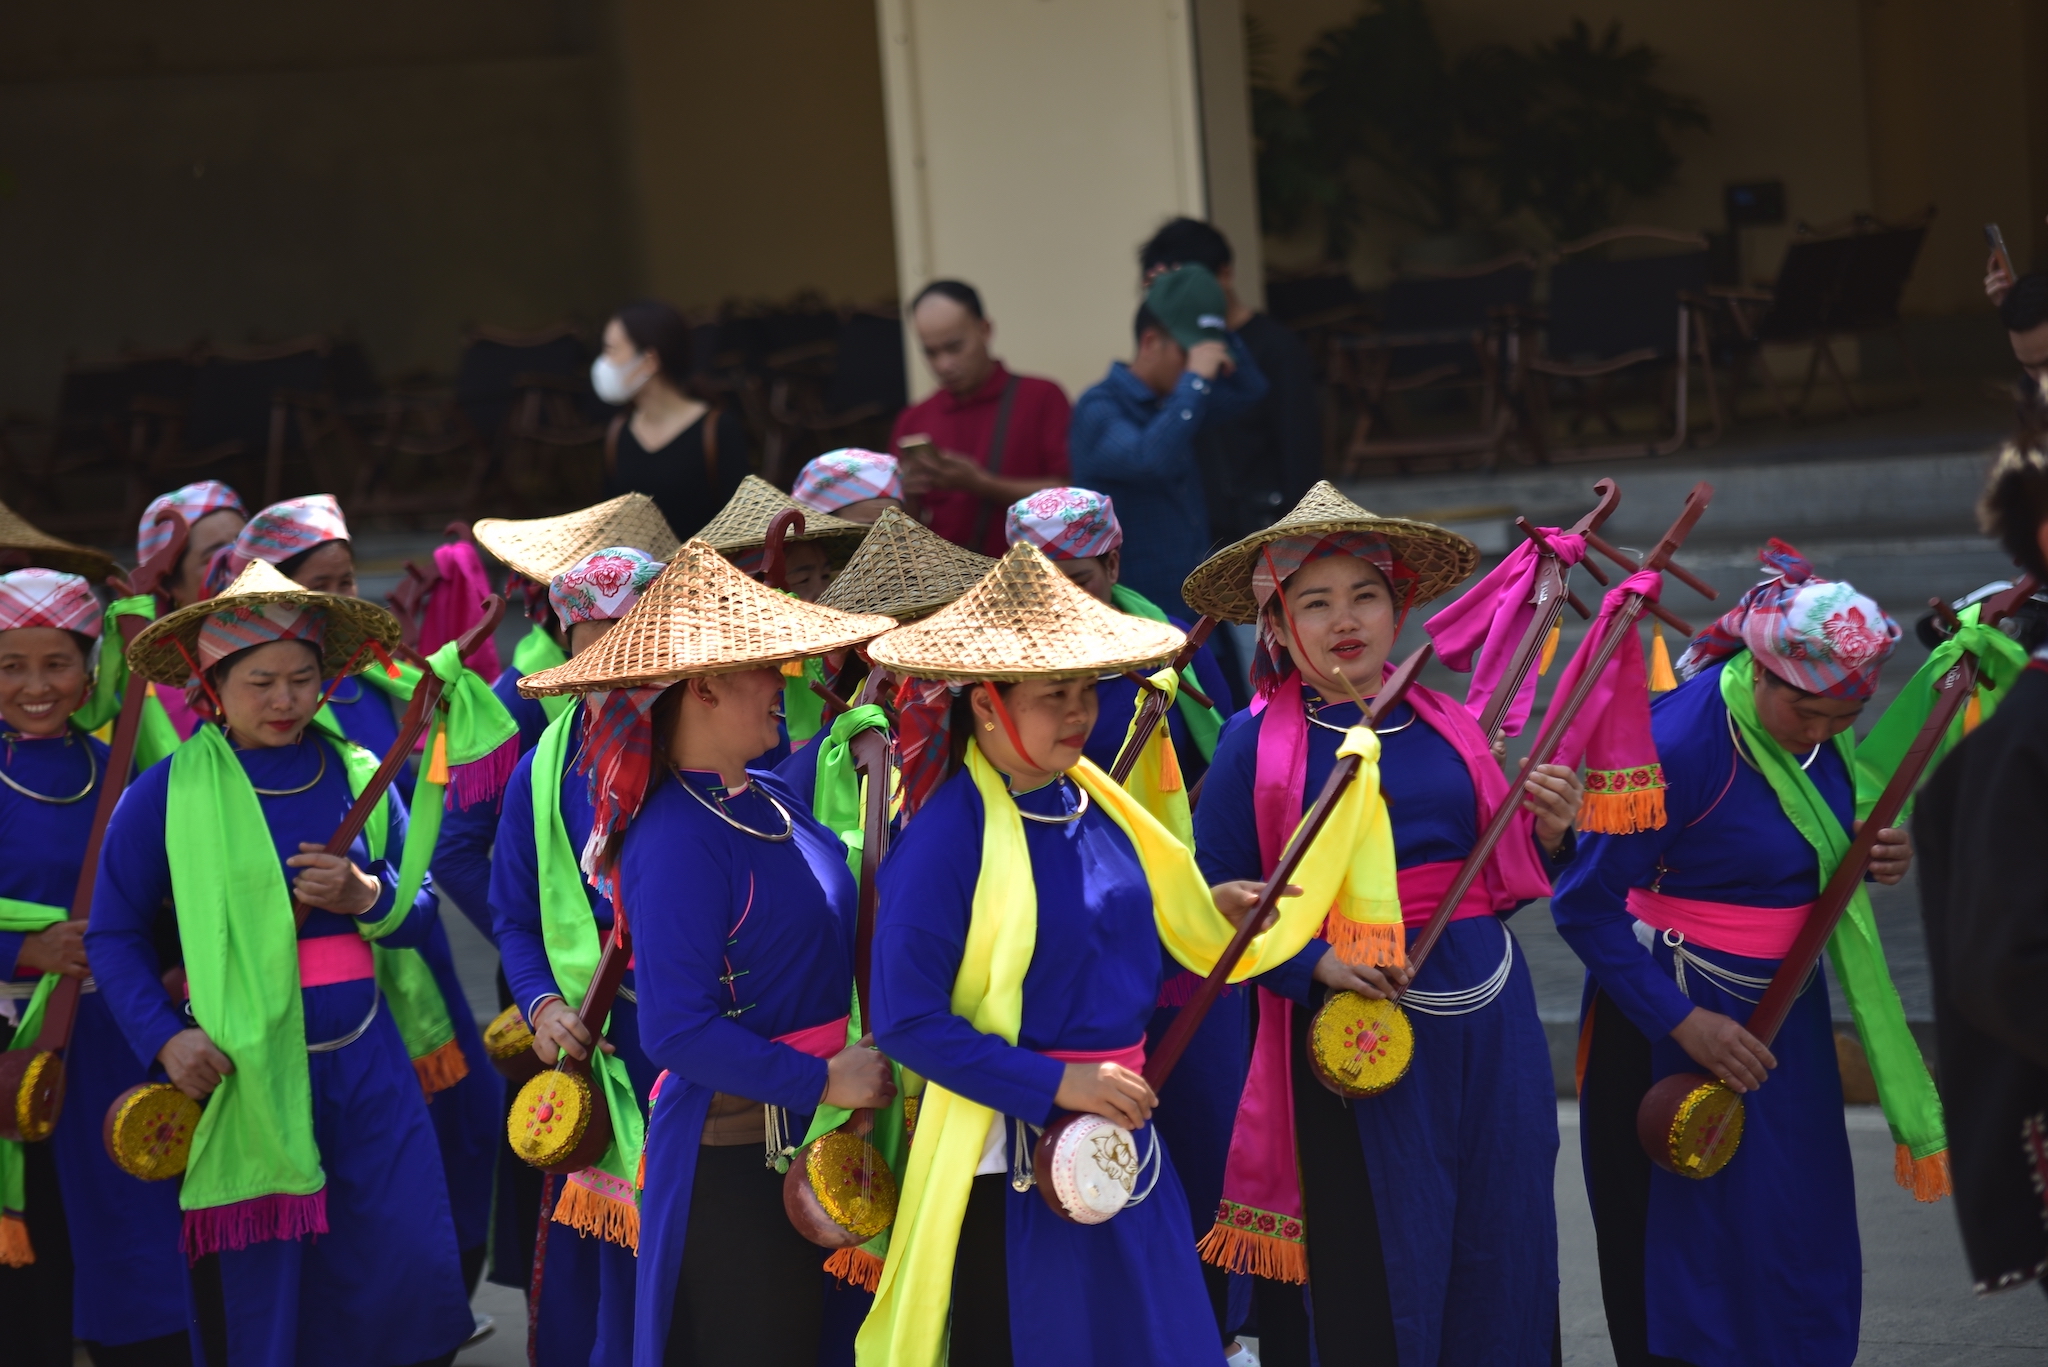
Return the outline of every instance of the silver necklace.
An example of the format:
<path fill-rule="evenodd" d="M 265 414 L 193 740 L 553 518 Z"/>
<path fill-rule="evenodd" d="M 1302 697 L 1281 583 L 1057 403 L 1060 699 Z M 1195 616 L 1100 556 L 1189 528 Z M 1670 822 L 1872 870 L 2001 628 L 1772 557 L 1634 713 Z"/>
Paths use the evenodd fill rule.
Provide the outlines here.
<path fill-rule="evenodd" d="M 80 801 L 92 792 L 98 777 L 97 758 L 89 744 L 85 749 L 88 760 L 89 770 L 87 783 L 78 793 L 68 796 L 52 796 L 36 792 L 20 783 L 7 774 L 4 768 L 0 768 L 0 783 L 23 795 L 36 801 L 51 805 L 67 805 Z M 27 738 L 19 733 L 7 732 L 4 737 L 11 753 L 14 741 Z M 69 744 L 71 739 L 67 736 L 64 741 Z"/>
<path fill-rule="evenodd" d="M 1351 728 L 1323 721 L 1319 716 L 1320 707 L 1327 704 L 1319 704 L 1307 710 L 1307 718 L 1311 724 L 1341 734 L 1347 733 Z M 1413 726 L 1420 716 L 1411 709 L 1411 716 L 1398 726 L 1375 728 L 1375 734 L 1385 736 L 1397 733 Z"/>
<path fill-rule="evenodd" d="M 784 842 L 793 838 L 793 819 L 789 811 L 768 791 L 761 789 L 761 794 L 780 814 L 785 824 L 782 832 L 774 833 L 758 830 L 742 823 L 726 810 L 722 798 L 715 802 L 696 789 L 679 770 L 674 770 L 678 783 L 704 806 L 734 828 L 751 837 L 770 842 Z"/>
<path fill-rule="evenodd" d="M 1058 816 L 1047 816 L 1026 811 L 1019 805 L 1019 815 L 1024 819 L 1042 824 L 1055 825 L 1066 825 L 1079 820 L 1089 810 L 1090 800 L 1086 789 L 1074 784 L 1074 789 L 1077 795 L 1077 805 L 1073 810 Z M 1069 782 L 1063 776 L 1054 782 L 1063 783 Z"/>
<path fill-rule="evenodd" d="M 1737 752 L 1752 769 L 1760 773 L 1760 769 L 1748 751 L 1738 732 L 1735 720 L 1731 711 L 1728 715 L 1728 727 L 1731 740 Z M 1826 742 L 1822 742 L 1814 747 L 1800 764 L 1802 770 L 1809 770 Z"/>
<path fill-rule="evenodd" d="M 315 774 L 311 780 L 297 787 L 279 790 L 266 789 L 252 785 L 253 790 L 260 796 L 269 797 L 293 796 L 308 791 L 317 785 L 324 776 L 327 765 L 327 755 L 326 746 L 316 744 L 319 763 Z"/>

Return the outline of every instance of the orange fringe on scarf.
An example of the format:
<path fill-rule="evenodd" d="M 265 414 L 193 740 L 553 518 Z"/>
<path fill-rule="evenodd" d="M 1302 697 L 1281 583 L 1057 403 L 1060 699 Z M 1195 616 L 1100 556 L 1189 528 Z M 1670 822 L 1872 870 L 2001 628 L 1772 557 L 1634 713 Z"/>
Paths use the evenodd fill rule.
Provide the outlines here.
<path fill-rule="evenodd" d="M 824 1270 L 848 1285 L 873 1293 L 877 1290 L 881 1273 L 884 1265 L 883 1260 L 859 1246 L 838 1249 L 823 1264 Z"/>
<path fill-rule="evenodd" d="M 1405 927 L 1401 922 L 1382 923 L 1354 921 L 1332 907 L 1318 935 L 1333 947 L 1344 962 L 1354 965 L 1397 966 L 1405 963 L 1406 940 Z"/>
<path fill-rule="evenodd" d="M 1653 694 L 1674 691 L 1678 685 L 1671 663 L 1663 632 L 1662 621 L 1653 622 L 1652 646 L 1648 672 L 1648 688 Z"/>
<path fill-rule="evenodd" d="M 637 1256 L 640 1230 L 640 1212 L 636 1206 L 606 1196 L 574 1180 L 564 1182 L 552 1216 L 554 1221 L 591 1235 L 633 1250 Z"/>
<path fill-rule="evenodd" d="M 1625 792 L 1586 792 L 1578 813 L 1577 826 L 1582 831 L 1617 834 L 1631 834 L 1641 831 L 1662 828 L 1666 821 L 1664 787 L 1657 786 L 1633 789 Z"/>
<path fill-rule="evenodd" d="M 36 1260 L 25 1221 L 21 1216 L 10 1213 L 0 1217 L 0 1266 L 11 1267 L 23 1267 L 32 1265 Z"/>
<path fill-rule="evenodd" d="M 1947 1149 L 1917 1160 L 1913 1158 L 1907 1145 L 1898 1145 L 1895 1149 L 1895 1179 L 1900 1187 L 1912 1191 L 1918 1202 L 1933 1202 L 1951 1194 L 1953 1190 Z"/>
<path fill-rule="evenodd" d="M 1308 1278 L 1305 1242 L 1274 1238 L 1248 1229 L 1241 1229 L 1218 1221 L 1198 1244 L 1198 1253 L 1203 1260 L 1232 1272 L 1247 1273 L 1272 1280 L 1304 1285 Z"/>
<path fill-rule="evenodd" d="M 1547 676 L 1561 641 L 1561 621 L 1554 623 L 1543 645 L 1537 672 L 1539 676 Z"/>
<path fill-rule="evenodd" d="M 411 1060 L 424 1093 L 430 1100 L 435 1093 L 456 1085 L 468 1075 L 468 1064 L 457 1041 L 452 1039 L 427 1055 Z"/>
<path fill-rule="evenodd" d="M 1179 791 L 1184 787 L 1183 777 L 1169 732 L 1162 741 L 1159 789 L 1163 794 Z M 1167 731 L 1162 722 L 1161 731 Z"/>

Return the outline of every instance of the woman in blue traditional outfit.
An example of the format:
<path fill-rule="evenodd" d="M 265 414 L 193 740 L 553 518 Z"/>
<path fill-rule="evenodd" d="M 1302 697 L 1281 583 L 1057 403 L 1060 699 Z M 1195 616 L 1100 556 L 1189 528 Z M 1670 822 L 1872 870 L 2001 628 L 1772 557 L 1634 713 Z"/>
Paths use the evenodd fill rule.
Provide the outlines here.
<path fill-rule="evenodd" d="M 1827 982 L 1815 971 L 1768 1049 L 1743 1027 L 1832 869 L 1796 822 L 1832 821 L 1845 843 L 1857 812 L 1849 746 L 1838 743 L 1870 697 L 1900 629 L 1878 606 L 1845 583 L 1820 580 L 1792 549 L 1774 542 L 1764 557 L 1770 576 L 1697 640 L 1678 664 L 1686 683 L 1655 700 L 1650 720 L 1666 783 L 1666 822 L 1659 830 L 1587 837 L 1551 903 L 1560 932 L 1589 968 L 1580 1047 L 1583 1158 L 1599 1246 L 1603 1296 L 1617 1363 L 1823 1367 L 1857 1356 L 1862 1279 L 1853 1183 Z M 1653 1081 L 1676 1072 L 1705 1072 L 1744 1094 L 1745 1120 L 1738 1153 L 1718 1175 L 1696 1181 L 1653 1168 L 1636 1139 L 1637 1106 Z M 1885 832 L 1871 870 L 1879 882 L 1899 882 L 1910 858 L 1903 832 Z M 1769 774 L 1807 795 L 1793 813 Z M 1883 1007 L 1854 999 L 1858 1016 Z"/>
<path fill-rule="evenodd" d="M 1238 1272 L 1256 1272 L 1262 1361 L 1288 1367 L 1311 1361 L 1301 1299 L 1286 1283 L 1309 1283 L 1316 1357 L 1326 1367 L 1365 1363 L 1508 1365 L 1551 1363 L 1560 1337 L 1552 1165 L 1557 1142 L 1553 1080 L 1528 968 L 1505 918 L 1549 889 L 1546 871 L 1568 857 L 1580 789 L 1570 768 L 1545 764 L 1529 778 L 1520 813 L 1411 986 L 1405 969 L 1354 965 L 1344 945 L 1317 939 L 1290 963 L 1261 979 L 1252 1064 L 1228 1143 L 1229 1162 L 1203 1255 Z M 1376 517 L 1321 483 L 1281 522 L 1218 553 L 1186 581 L 1187 601 L 1222 620 L 1257 619 L 1253 688 L 1261 703 L 1226 726 L 1195 814 L 1198 861 L 1212 880 L 1266 873 L 1333 768 L 1343 731 L 1362 722 L 1358 699 L 1376 694 L 1407 611 L 1457 585 L 1477 559 L 1466 539 L 1427 524 Z M 1382 784 L 1392 829 L 1402 915 L 1412 939 L 1434 910 L 1509 788 L 1474 717 L 1456 700 L 1417 685 L 1379 724 Z M 1400 991 L 1416 1038 L 1408 1075 L 1383 1093 L 1352 1101 L 1326 1091 L 1307 1063 L 1308 1022 L 1332 991 L 1384 997 Z"/>
<path fill-rule="evenodd" d="M 461 987 L 445 926 L 436 914 L 420 950 L 439 984 L 459 1055 L 445 1067 L 422 1067 L 422 1081 L 435 1099 L 430 1111 L 441 1148 L 467 1279 L 472 1286 L 480 1279 L 486 1258 L 494 1190 L 493 1165 L 501 1140 L 504 1101 L 502 1081 L 491 1067 L 472 1010 Z M 259 511 L 236 538 L 233 557 L 240 563 L 267 561 L 288 578 L 312 591 L 357 597 L 357 584 L 349 531 L 334 497 L 322 494 L 287 500 Z M 374 670 L 340 681 L 326 704 L 327 714 L 347 738 L 381 757 L 397 737 L 399 716 L 417 680 Z M 395 786 L 409 805 L 416 799 L 414 768 L 401 768 Z M 516 752 L 509 749 L 477 769 L 508 771 Z M 491 797 L 501 790 L 494 781 L 476 785 Z M 461 693 L 449 690 L 450 705 L 464 705 Z M 474 921 L 483 913 L 464 908 Z M 443 797 L 429 786 L 435 804 Z"/>
<path fill-rule="evenodd" d="M 532 750 L 549 724 L 575 701 L 567 696 L 532 699 L 518 693 L 518 679 L 565 662 L 579 645 L 594 641 L 609 623 L 589 622 L 565 630 L 549 603 L 548 584 L 589 552 L 606 547 L 627 547 L 661 558 L 680 544 L 650 498 L 634 493 L 554 517 L 524 520 L 480 519 L 472 529 L 479 545 L 513 570 L 506 597 L 523 596 L 531 625 L 491 689 L 517 726 L 517 753 L 523 756 Z M 496 942 L 492 904 L 493 848 L 503 808 L 503 791 L 467 803 L 450 802 L 433 862 L 435 882 L 481 933 Z M 538 1230 L 551 1219 L 554 1182 L 518 1159 L 499 1125 L 489 1280 L 525 1293 L 530 1292 Z M 510 1010 L 516 1000 L 501 962 L 498 979 L 499 1007 Z M 580 1284 L 559 1259 L 553 1285 Z"/>
<path fill-rule="evenodd" d="M 285 1363 L 372 1367 L 445 1360 L 473 1330 L 441 1163 L 417 1074 L 378 975 L 419 986 L 400 958 L 436 924 L 431 892 L 398 903 L 405 830 L 403 805 L 390 793 L 345 857 L 323 852 L 377 758 L 309 728 L 323 684 L 360 666 L 373 641 L 386 649 L 398 639 L 390 614 L 356 599 L 311 593 L 255 563 L 220 597 L 171 614 L 145 630 L 128 653 L 132 671 L 163 686 L 194 681 L 220 726 L 208 725 L 126 791 L 107 835 L 86 943 L 103 997 L 136 1055 L 160 1066 L 184 1094 L 207 1101 L 178 1192 L 201 1334 L 209 1367 Z M 184 1004 L 166 994 L 152 931 L 164 899 L 175 902 L 191 998 Z M 293 901 L 308 911 L 294 930 Z"/>
<path fill-rule="evenodd" d="M 577 1059 L 588 1059 L 592 1036 L 578 1020 L 568 992 L 582 996 L 595 958 L 590 951 L 613 926 L 612 902 L 583 880 L 574 862 L 589 838 L 593 820 L 588 778 L 581 769 L 584 711 L 580 698 L 563 694 L 570 706 L 546 728 L 537 747 L 523 757 L 506 792 L 492 860 L 490 905 L 494 910 L 494 934 L 511 994 L 535 1037 L 535 1052 L 551 1067 L 564 1048 Z M 546 1248 L 533 1262 L 529 1281 L 532 1361 L 539 1367 L 573 1364 L 624 1365 L 632 1358 L 634 1283 L 640 1219 L 630 1180 L 640 1157 L 637 1143 L 620 1158 L 626 1171 L 617 1178 L 598 1170 L 545 1179 Z M 664 565 L 631 548 L 608 548 L 584 557 L 555 578 L 550 589 L 551 610 L 567 627 L 572 658 L 593 644 L 627 612 Z M 629 967 L 604 1033 L 611 1058 L 628 1073 L 631 1094 L 642 1109 L 659 1071 L 641 1047 L 634 973 Z"/>
<path fill-rule="evenodd" d="M 33 1047 L 42 1006 L 29 1010 L 36 984 L 62 976 L 86 980 L 65 1059 L 66 1100 L 53 1134 L 33 1146 L 0 1141 L 0 1300 L 11 1346 L 23 1362 L 72 1361 L 72 1339 L 83 1340 L 95 1363 L 182 1364 L 190 1361 L 189 1313 L 175 1189 L 139 1181 L 114 1166 L 101 1141 L 101 1121 L 114 1098 L 146 1076 L 91 975 L 82 920 L 68 920 L 102 784 L 107 781 L 108 748 L 68 722 L 90 687 L 89 653 L 102 628 L 100 607 L 84 578 L 43 568 L 0 575 L 0 834 L 0 962 L 10 966 L 12 982 L 0 983 L 18 1048 Z M 33 1182 L 37 1199 L 21 1209 L 22 1164 L 54 1167 L 54 1183 Z M 40 1281 L 34 1262 L 39 1249 L 54 1273 L 69 1246 L 68 1284 Z"/>
<path fill-rule="evenodd" d="M 1191 1219 L 1169 1147 L 1152 1122 L 1160 1102 L 1140 1072 L 1161 983 L 1182 964 L 1208 969 L 1232 930 L 1222 911 L 1243 914 L 1258 895 L 1251 883 L 1210 890 L 1182 842 L 1082 755 L 1097 713 L 1095 678 L 1125 668 L 1156 667 L 1183 642 L 1175 627 L 1107 608 L 1071 584 L 1030 544 L 1016 544 L 988 576 L 951 606 L 870 646 L 875 663 L 914 680 L 951 681 L 950 774 L 924 801 L 883 864 L 873 966 L 875 1035 L 894 1059 L 928 1079 L 874 1312 L 861 1330 L 859 1361 L 901 1367 L 1054 1361 L 1108 1364 L 1222 1363 L 1225 1354 L 1194 1250 Z M 1103 1224 L 1071 1223 L 1032 1186 L 1035 1133 L 1070 1110 L 1104 1116 L 1131 1133 L 1149 1192 Z"/>
<path fill-rule="evenodd" d="M 583 865 L 631 928 L 640 1048 L 660 1069 L 645 1137 L 632 1353 L 634 1362 L 812 1367 L 821 1354 L 824 1251 L 799 1235 L 783 1210 L 781 1171 L 818 1106 L 878 1106 L 891 1094 L 887 1064 L 875 1050 L 846 1043 L 852 976 L 855 888 L 842 846 L 772 775 L 745 767 L 775 738 L 783 679 L 780 664 L 866 641 L 890 620 L 841 613 L 759 587 L 700 541 L 691 541 L 646 589 L 632 613 L 569 663 L 522 679 L 522 692 L 599 692 L 585 710 L 580 765 L 586 771 L 591 813 Z"/>

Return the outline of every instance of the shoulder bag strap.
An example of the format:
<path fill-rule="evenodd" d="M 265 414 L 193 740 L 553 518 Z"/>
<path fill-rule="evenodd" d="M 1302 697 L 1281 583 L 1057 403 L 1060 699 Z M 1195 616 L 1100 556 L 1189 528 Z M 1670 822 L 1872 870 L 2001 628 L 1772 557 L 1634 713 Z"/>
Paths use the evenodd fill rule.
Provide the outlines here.
<path fill-rule="evenodd" d="M 1020 384 L 1019 377 L 1013 374 L 1008 379 L 1000 398 L 985 467 L 991 475 L 999 474 L 1006 447 L 1016 395 Z M 981 501 L 972 539 L 967 549 L 982 553 L 990 520 L 997 508 L 993 501 L 985 499 Z"/>
<path fill-rule="evenodd" d="M 615 476 L 617 472 L 617 457 L 619 437 L 628 419 L 628 412 L 620 412 L 613 417 L 607 427 L 604 442 L 605 469 L 608 476 Z"/>

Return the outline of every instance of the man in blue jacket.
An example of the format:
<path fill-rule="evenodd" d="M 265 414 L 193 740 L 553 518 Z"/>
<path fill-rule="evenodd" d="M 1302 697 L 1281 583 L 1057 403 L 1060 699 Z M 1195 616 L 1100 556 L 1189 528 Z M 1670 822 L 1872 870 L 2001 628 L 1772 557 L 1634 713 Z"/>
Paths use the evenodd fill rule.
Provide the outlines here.
<path fill-rule="evenodd" d="M 1129 364 L 1114 361 L 1106 378 L 1081 396 L 1074 410 L 1069 440 L 1073 480 L 1113 498 L 1126 534 L 1121 578 L 1138 592 L 1169 611 L 1184 610 L 1181 582 L 1210 552 L 1210 522 L 1194 440 L 1205 424 L 1249 412 L 1266 393 L 1267 386 L 1248 350 L 1227 329 L 1227 300 L 1214 275 L 1201 265 L 1185 265 L 1156 277 L 1135 319 L 1136 354 Z"/>

